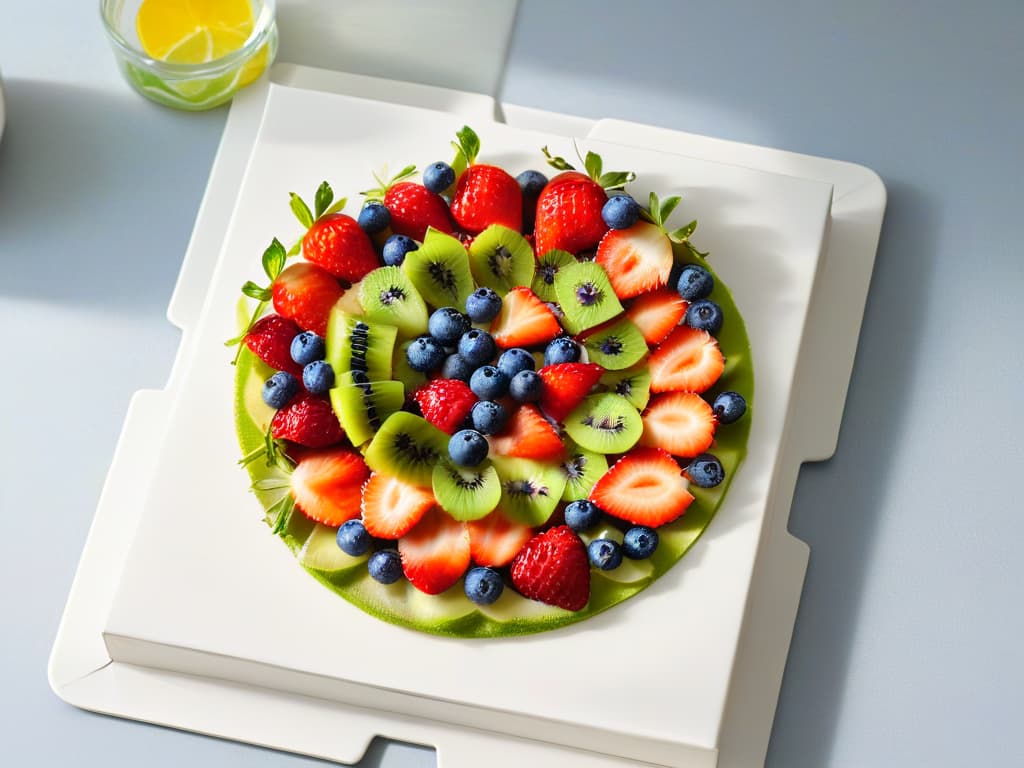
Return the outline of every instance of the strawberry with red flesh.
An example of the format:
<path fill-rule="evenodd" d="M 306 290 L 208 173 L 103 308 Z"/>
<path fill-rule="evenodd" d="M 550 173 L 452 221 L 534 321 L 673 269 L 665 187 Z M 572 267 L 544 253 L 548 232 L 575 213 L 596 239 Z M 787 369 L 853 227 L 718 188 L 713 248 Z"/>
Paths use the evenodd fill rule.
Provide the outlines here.
<path fill-rule="evenodd" d="M 526 543 L 513 561 L 511 568 L 511 579 L 518 592 L 527 598 L 571 611 L 578 611 L 584 608 L 589 600 L 590 592 L 590 566 L 586 549 L 581 539 L 565 524 L 547 530 L 535 536 Z"/>
<path fill-rule="evenodd" d="M 724 358 L 715 339 L 707 332 L 684 325 L 678 327 L 666 338 L 650 356 L 648 363 L 651 379 L 651 392 L 682 391 L 701 393 L 709 389 L 720 377 L 724 370 Z"/>
<path fill-rule="evenodd" d="M 562 330 L 550 308 L 526 286 L 516 286 L 504 298 L 500 312 L 490 325 L 490 332 L 499 348 L 529 347 L 545 343 L 556 337 Z"/>
<path fill-rule="evenodd" d="M 614 517 L 636 524 L 654 528 L 677 519 L 693 501 L 680 467 L 668 452 L 657 448 L 634 448 L 623 457 L 595 484 L 589 496 L 590 501 Z"/>
<path fill-rule="evenodd" d="M 544 412 L 555 421 L 562 422 L 568 415 L 583 399 L 604 373 L 604 369 L 597 364 L 585 363 L 560 363 L 543 367 L 537 372 L 544 384 L 539 404 Z"/>
<path fill-rule="evenodd" d="M 302 253 L 307 260 L 322 267 L 337 278 L 353 283 L 359 281 L 369 272 L 381 265 L 370 238 L 352 217 L 339 213 L 324 215 L 310 226 L 302 240 Z"/>
<path fill-rule="evenodd" d="M 270 314 L 258 320 L 245 337 L 245 345 L 264 362 L 276 370 L 285 371 L 301 379 L 302 367 L 292 360 L 290 350 L 292 340 L 302 331 L 293 320 L 274 314 Z"/>
<path fill-rule="evenodd" d="M 422 592 L 432 595 L 441 593 L 455 585 L 468 568 L 471 558 L 469 533 L 466 524 L 455 520 L 439 507 L 433 506 L 409 532 L 399 539 L 398 548 L 405 576 L 414 587 Z"/>
<path fill-rule="evenodd" d="M 665 339 L 680 322 L 689 304 L 676 291 L 669 288 L 661 288 L 636 297 L 630 304 L 625 314 L 640 330 L 649 346 L 655 346 Z"/>
<path fill-rule="evenodd" d="M 272 287 L 272 299 L 274 308 L 280 315 L 293 320 L 304 330 L 313 331 L 322 337 L 326 335 L 327 322 L 331 309 L 344 292 L 336 278 L 320 266 L 306 262 L 301 262 L 292 265 L 283 270 L 274 281 Z"/>
<path fill-rule="evenodd" d="M 300 391 L 286 406 L 275 413 L 271 423 L 271 433 L 273 438 L 287 440 L 311 448 L 323 448 L 339 442 L 346 436 L 329 401 L 324 397 Z"/>
<path fill-rule="evenodd" d="M 642 415 L 643 429 L 638 445 L 660 448 L 675 456 L 691 458 L 709 449 L 713 442 L 716 426 L 714 414 L 710 405 L 697 394 L 686 392 L 672 392 L 655 396 Z"/>
<path fill-rule="evenodd" d="M 500 509 L 496 509 L 484 518 L 468 522 L 471 555 L 474 562 L 481 566 L 502 567 L 509 564 L 527 541 L 533 536 L 533 531 L 530 527 L 510 520 Z"/>
<path fill-rule="evenodd" d="M 553 426 L 540 414 L 535 406 L 527 404 L 521 406 L 512 414 L 508 424 L 501 434 L 490 438 L 491 451 L 496 455 L 530 459 L 543 462 L 551 462 L 560 461 L 564 454 L 564 446 Z"/>
<path fill-rule="evenodd" d="M 361 489 L 369 474 L 369 470 L 358 452 L 345 448 L 337 448 L 330 450 L 307 452 L 299 462 L 290 476 L 291 492 L 298 509 L 309 518 L 327 526 L 336 527 L 348 520 L 360 516 Z"/>
<path fill-rule="evenodd" d="M 434 505 L 435 499 L 430 491 L 402 481 L 398 478 L 379 473 L 373 473 L 363 487 L 361 508 L 363 521 L 366 529 L 372 536 L 385 539 L 397 539 L 408 533 Z"/>
<path fill-rule="evenodd" d="M 647 221 L 639 221 L 627 229 L 609 230 L 600 241 L 595 259 L 604 269 L 617 296 L 622 299 L 635 297 L 666 285 L 673 265 L 673 253 L 670 239 L 660 227 Z"/>
<path fill-rule="evenodd" d="M 460 428 L 478 399 L 466 383 L 456 379 L 435 379 L 418 388 L 412 396 L 418 405 L 423 416 L 426 420 L 447 434 L 451 435 Z"/>
<path fill-rule="evenodd" d="M 451 205 L 451 214 L 461 229 L 470 234 L 478 234 L 492 224 L 499 224 L 519 232 L 522 228 L 522 194 L 518 181 L 503 169 L 493 165 L 475 164 L 480 147 L 480 140 L 471 128 L 465 126 L 457 132 L 457 154 L 455 166 L 466 166 L 458 179 Z"/>

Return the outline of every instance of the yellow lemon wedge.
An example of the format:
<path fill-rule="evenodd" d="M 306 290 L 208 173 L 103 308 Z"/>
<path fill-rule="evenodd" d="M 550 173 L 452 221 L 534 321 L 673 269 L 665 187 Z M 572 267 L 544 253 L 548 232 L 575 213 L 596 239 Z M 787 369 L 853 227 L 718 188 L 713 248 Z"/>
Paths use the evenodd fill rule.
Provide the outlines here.
<path fill-rule="evenodd" d="M 254 22 L 252 8 L 248 0 L 143 0 L 136 17 L 136 29 L 142 49 L 152 58 L 180 64 L 202 64 L 216 59 L 242 47 L 253 29 Z"/>

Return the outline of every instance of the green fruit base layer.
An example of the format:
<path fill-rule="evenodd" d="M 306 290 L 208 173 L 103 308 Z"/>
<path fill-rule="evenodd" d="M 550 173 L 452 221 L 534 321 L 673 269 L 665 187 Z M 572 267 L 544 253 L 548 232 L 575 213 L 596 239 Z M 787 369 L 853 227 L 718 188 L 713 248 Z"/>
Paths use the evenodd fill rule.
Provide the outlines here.
<path fill-rule="evenodd" d="M 344 554 L 335 543 L 336 530 L 314 522 L 295 512 L 281 538 L 296 556 L 297 562 L 322 584 L 367 613 L 388 622 L 427 633 L 458 638 L 480 638 L 524 635 L 550 630 L 587 619 L 637 594 L 676 564 L 703 533 L 717 511 L 745 455 L 753 409 L 754 384 L 751 354 L 746 330 L 737 307 L 724 284 L 715 275 L 715 288 L 710 298 L 721 306 L 726 320 L 717 338 L 726 362 L 723 376 L 705 396 L 711 401 L 719 391 L 734 390 L 747 399 L 748 411 L 738 422 L 718 428 L 711 452 L 721 460 L 727 477 L 718 487 L 707 489 L 689 486 L 695 499 L 680 519 L 659 528 L 660 545 L 651 558 L 640 561 L 625 560 L 615 571 L 591 570 L 591 597 L 585 608 L 575 613 L 524 598 L 508 586 L 493 606 L 477 606 L 465 596 L 461 581 L 440 596 L 421 593 L 403 578 L 393 585 L 381 585 L 367 573 L 366 556 L 355 558 Z M 261 401 L 261 385 L 274 372 L 244 347 L 237 363 L 235 387 L 236 424 L 242 456 L 260 448 L 274 412 Z M 257 460 L 247 467 L 253 482 L 278 479 L 288 484 L 282 471 Z M 606 525 L 581 536 L 586 542 L 603 536 L 621 539 L 621 531 Z M 288 491 L 253 491 L 266 511 Z M 689 255 L 687 261 L 697 261 L 710 270 L 706 263 Z M 272 526 L 274 521 L 268 513 L 264 520 Z"/>

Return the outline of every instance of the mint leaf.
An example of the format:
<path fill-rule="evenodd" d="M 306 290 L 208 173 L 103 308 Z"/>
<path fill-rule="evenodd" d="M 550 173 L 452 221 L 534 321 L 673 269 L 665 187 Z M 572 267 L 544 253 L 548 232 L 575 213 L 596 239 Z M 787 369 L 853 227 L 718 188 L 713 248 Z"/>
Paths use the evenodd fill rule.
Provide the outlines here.
<path fill-rule="evenodd" d="M 687 225 L 669 233 L 669 238 L 676 242 L 681 243 L 687 240 L 694 232 L 697 226 L 697 221 L 693 220 Z"/>
<path fill-rule="evenodd" d="M 347 198 L 341 198 L 340 200 L 336 201 L 325 210 L 322 215 L 330 215 L 336 213 L 340 211 L 344 208 L 347 203 Z"/>
<path fill-rule="evenodd" d="M 547 159 L 547 163 L 558 170 L 575 170 L 575 167 L 568 163 L 563 157 L 551 155 L 547 146 L 544 146 L 541 151 Z"/>
<path fill-rule="evenodd" d="M 585 158 L 584 163 L 587 174 L 594 180 L 597 181 L 601 178 L 603 165 L 601 157 L 592 151 L 588 151 Z"/>
<path fill-rule="evenodd" d="M 611 190 L 620 189 L 636 179 L 636 175 L 633 171 L 625 172 L 620 171 L 618 172 L 610 172 L 602 174 L 597 180 L 598 184 L 606 190 Z"/>
<path fill-rule="evenodd" d="M 649 195 L 649 210 L 652 222 L 657 225 L 661 226 L 660 208 L 658 196 L 652 191 Z"/>
<path fill-rule="evenodd" d="M 333 190 L 325 179 L 318 188 L 315 194 L 315 218 L 318 219 L 325 213 L 333 200 Z"/>
<path fill-rule="evenodd" d="M 467 166 L 473 164 L 480 151 L 480 141 L 478 136 L 472 128 L 464 125 L 456 134 L 457 142 L 456 147 L 459 153 L 463 155 Z"/>
<path fill-rule="evenodd" d="M 275 236 L 270 245 L 264 252 L 262 258 L 262 265 L 265 273 L 272 282 L 280 273 L 283 268 L 287 258 L 287 255 L 283 246 Z"/>
<path fill-rule="evenodd" d="M 681 196 L 672 196 L 661 201 L 659 212 L 659 218 L 662 224 L 666 222 L 671 214 L 681 201 Z"/>
<path fill-rule="evenodd" d="M 290 193 L 290 207 L 292 211 L 303 226 L 308 229 L 314 222 L 313 216 L 305 202 L 295 193 Z"/>
<path fill-rule="evenodd" d="M 270 288 L 263 288 L 251 281 L 247 281 L 242 287 L 242 293 L 249 297 L 259 301 L 268 301 L 273 297 Z"/>

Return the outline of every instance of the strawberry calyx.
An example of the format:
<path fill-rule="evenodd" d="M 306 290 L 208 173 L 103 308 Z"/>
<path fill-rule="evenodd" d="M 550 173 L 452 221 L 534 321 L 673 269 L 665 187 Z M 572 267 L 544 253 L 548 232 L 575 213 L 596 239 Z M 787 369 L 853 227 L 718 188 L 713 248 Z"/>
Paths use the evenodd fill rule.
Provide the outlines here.
<path fill-rule="evenodd" d="M 596 183 L 607 191 L 623 189 L 627 183 L 633 182 L 636 178 L 635 172 L 629 171 L 604 171 L 602 158 L 592 151 L 588 151 L 585 157 L 581 157 L 578 148 L 574 143 L 574 148 L 588 176 Z M 573 171 L 578 169 L 559 156 L 553 156 L 546 145 L 541 150 L 550 166 L 562 171 Z"/>
<path fill-rule="evenodd" d="M 379 174 L 375 172 L 372 175 L 378 186 L 376 187 L 359 193 L 367 198 L 367 200 L 374 200 L 383 201 L 386 194 L 389 189 L 400 182 L 407 180 L 416 174 L 417 170 L 416 165 L 408 165 L 392 177 L 388 178 L 386 166 Z"/>
<path fill-rule="evenodd" d="M 315 215 L 310 210 L 303 198 L 296 193 L 290 191 L 290 208 L 304 228 L 304 232 L 309 230 L 315 222 L 326 216 L 341 211 L 347 203 L 346 197 L 334 202 L 334 192 L 326 180 L 320 184 L 315 193 L 314 197 Z M 300 237 L 287 252 L 288 257 L 296 255 L 300 252 L 302 238 Z"/>
<path fill-rule="evenodd" d="M 697 227 L 697 221 L 694 220 L 682 227 L 670 231 L 666 225 L 668 218 L 682 200 L 682 196 L 674 195 L 661 200 L 653 190 L 649 196 L 649 204 L 648 209 L 641 209 L 641 218 L 659 227 L 669 238 L 673 242 L 685 246 L 692 256 L 706 258 L 709 254 L 696 249 L 689 240 Z"/>
<path fill-rule="evenodd" d="M 262 267 L 270 282 L 265 288 L 252 281 L 246 281 L 241 290 L 244 295 L 259 302 L 254 310 L 246 327 L 235 337 L 226 341 L 225 346 L 239 345 L 239 350 L 231 364 L 236 364 L 241 353 L 241 343 L 250 332 L 263 313 L 272 298 L 272 287 L 274 282 L 283 269 L 287 260 L 287 254 L 282 243 L 275 237 L 265 250 L 262 257 Z"/>
<path fill-rule="evenodd" d="M 456 132 L 456 140 L 450 143 L 455 152 L 452 166 L 457 178 L 470 166 L 474 164 L 479 153 L 481 145 L 478 135 L 467 124 Z"/>

